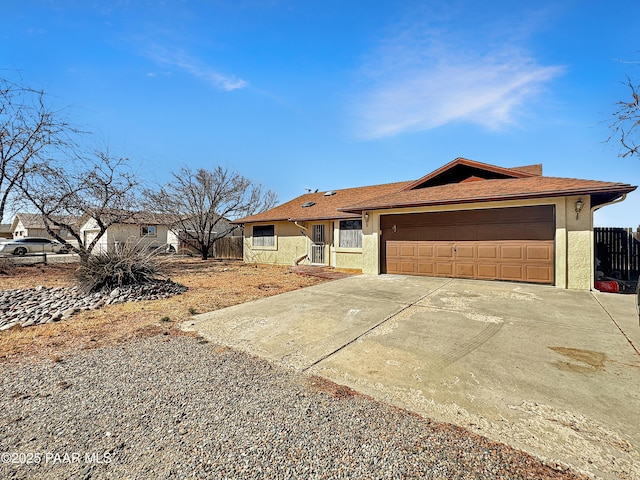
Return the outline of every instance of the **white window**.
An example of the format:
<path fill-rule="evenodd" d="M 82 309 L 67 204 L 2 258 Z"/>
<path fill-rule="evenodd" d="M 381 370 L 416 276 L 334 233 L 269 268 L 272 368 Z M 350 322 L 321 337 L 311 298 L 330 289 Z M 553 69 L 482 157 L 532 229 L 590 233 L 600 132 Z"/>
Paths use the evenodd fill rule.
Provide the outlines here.
<path fill-rule="evenodd" d="M 339 243 L 339 247 L 344 248 L 362 248 L 362 220 L 340 220 Z"/>
<path fill-rule="evenodd" d="M 262 225 L 258 226 L 253 226 L 252 246 L 258 246 L 263 247 L 267 246 L 271 247 L 275 245 L 275 230 L 274 225 Z"/>

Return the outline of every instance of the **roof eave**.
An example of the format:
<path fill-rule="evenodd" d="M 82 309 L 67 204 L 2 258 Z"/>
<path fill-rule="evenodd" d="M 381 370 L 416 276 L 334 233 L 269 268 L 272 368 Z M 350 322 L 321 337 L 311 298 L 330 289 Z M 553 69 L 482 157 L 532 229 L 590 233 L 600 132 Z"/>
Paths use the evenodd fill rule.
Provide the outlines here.
<path fill-rule="evenodd" d="M 290 217 L 286 218 L 282 217 L 253 219 L 249 217 L 229 222 L 235 224 L 263 223 L 282 222 L 291 222 L 314 221 L 326 221 L 350 218 L 354 218 L 359 215 L 348 212 L 338 213 L 335 215 L 318 216 L 298 217 Z"/>
<path fill-rule="evenodd" d="M 579 189 L 560 191 L 554 191 L 520 194 L 480 197 L 457 199 L 449 199 L 437 201 L 417 202 L 403 202 L 399 203 L 357 206 L 338 208 L 339 211 L 354 213 L 360 213 L 365 210 L 382 210 L 398 208 L 410 208 L 428 206 L 479 203 L 483 202 L 528 199 L 546 198 L 577 195 L 590 195 L 602 193 L 607 193 L 623 195 L 636 190 L 637 186 L 629 186 L 623 188 Z"/>

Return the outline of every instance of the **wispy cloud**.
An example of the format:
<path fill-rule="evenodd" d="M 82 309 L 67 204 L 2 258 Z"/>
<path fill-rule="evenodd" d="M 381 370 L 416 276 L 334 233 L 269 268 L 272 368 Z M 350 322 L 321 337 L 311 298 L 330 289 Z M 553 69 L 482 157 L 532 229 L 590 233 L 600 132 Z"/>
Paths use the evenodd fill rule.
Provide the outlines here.
<path fill-rule="evenodd" d="M 163 66 L 178 68 L 208 83 L 215 88 L 226 91 L 231 91 L 244 88 L 248 86 L 248 82 L 236 76 L 221 73 L 206 64 L 200 60 L 189 55 L 185 52 L 180 50 L 171 50 L 161 47 L 156 46 L 147 52 L 147 56 L 157 63 Z"/>
<path fill-rule="evenodd" d="M 490 129 L 498 129 L 515 122 L 521 107 L 538 94 L 550 80 L 562 74 L 563 67 L 540 65 L 523 49 L 504 39 L 472 39 L 416 25 L 384 40 L 372 53 L 369 60 L 364 62 L 360 75 L 362 89 L 353 105 L 357 132 L 360 138 L 371 139 L 391 136 L 410 131 L 424 131 L 457 121 L 473 122 Z"/>

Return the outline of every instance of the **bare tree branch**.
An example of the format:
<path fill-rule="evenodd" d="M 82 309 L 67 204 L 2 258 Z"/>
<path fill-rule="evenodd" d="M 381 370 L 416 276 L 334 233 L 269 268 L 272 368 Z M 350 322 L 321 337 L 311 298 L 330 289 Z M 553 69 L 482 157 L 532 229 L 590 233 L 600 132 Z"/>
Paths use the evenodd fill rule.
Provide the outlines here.
<path fill-rule="evenodd" d="M 85 158 L 60 161 L 52 160 L 35 168 L 22 182 L 20 186 L 22 192 L 42 216 L 48 233 L 62 243 L 66 242 L 60 235 L 59 229 L 67 230 L 77 241 L 78 247 L 73 249 L 83 258 L 87 257 L 111 225 L 124 222 L 134 216 L 139 205 L 139 181 L 129 167 L 127 158 L 114 158 L 107 152 L 97 152 Z M 81 235 L 80 228 L 85 222 L 92 219 L 95 223 L 96 235 L 89 241 Z"/>
<path fill-rule="evenodd" d="M 185 166 L 177 173 L 173 173 L 173 180 L 156 191 L 149 190 L 145 191 L 146 202 L 149 210 L 166 215 L 173 221 L 175 229 L 180 236 L 193 242 L 204 260 L 208 258 L 210 251 L 218 239 L 228 235 L 239 226 L 229 223 L 229 221 L 266 210 L 274 206 L 276 202 L 276 195 L 271 190 L 263 192 L 262 185 L 255 184 L 240 174 L 218 166 L 213 170 L 198 169 L 194 171 Z"/>
<path fill-rule="evenodd" d="M 80 132 L 65 119 L 65 110 L 53 110 L 46 105 L 44 92 L 0 77 L 0 222 L 3 217 L 12 194 L 16 192 L 20 183 L 51 156 L 53 152 L 63 148 L 70 153 L 75 144 L 70 136 Z"/>
<path fill-rule="evenodd" d="M 629 88 L 631 94 L 627 101 L 620 101 L 616 103 L 617 109 L 613 114 L 614 121 L 610 124 L 611 134 L 606 141 L 613 141 L 619 144 L 621 148 L 619 155 L 620 157 L 635 156 L 640 156 L 640 85 L 635 85 L 629 77 L 626 84 Z"/>

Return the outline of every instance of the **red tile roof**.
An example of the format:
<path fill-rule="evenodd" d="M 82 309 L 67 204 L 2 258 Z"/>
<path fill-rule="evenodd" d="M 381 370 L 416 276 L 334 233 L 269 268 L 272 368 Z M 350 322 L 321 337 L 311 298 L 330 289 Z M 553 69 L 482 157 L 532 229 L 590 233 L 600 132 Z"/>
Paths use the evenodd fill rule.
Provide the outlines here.
<path fill-rule="evenodd" d="M 418 180 L 338 190 L 332 196 L 321 192 L 303 195 L 265 212 L 234 221 L 233 223 L 252 223 L 259 222 L 322 220 L 358 218 L 363 210 L 383 209 L 493 201 L 578 195 L 594 195 L 594 204 L 601 204 L 635 190 L 635 186 L 622 183 L 541 176 L 542 165 L 533 165 L 508 169 L 461 158 L 457 159 Z M 442 184 L 448 178 L 452 183 Z M 489 178 L 477 177 L 478 173 Z M 306 208 L 302 204 L 313 204 Z"/>

